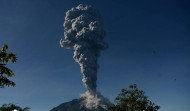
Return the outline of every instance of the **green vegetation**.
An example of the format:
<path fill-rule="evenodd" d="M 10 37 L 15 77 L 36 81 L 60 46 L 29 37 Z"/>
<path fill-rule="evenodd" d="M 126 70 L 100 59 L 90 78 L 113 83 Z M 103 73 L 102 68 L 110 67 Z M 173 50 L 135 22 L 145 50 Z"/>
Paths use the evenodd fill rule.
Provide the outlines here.
<path fill-rule="evenodd" d="M 109 111 L 157 111 L 160 107 L 156 105 L 152 102 L 149 99 L 148 101 L 148 97 L 144 95 L 145 92 L 141 90 L 140 89 L 139 91 L 137 87 L 135 83 L 134 85 L 130 85 L 129 88 L 130 89 L 122 89 L 120 94 L 115 98 L 115 103 L 117 103 L 107 107 Z"/>
<path fill-rule="evenodd" d="M 7 45 L 3 45 L 2 49 L 0 51 L 0 88 L 4 88 L 4 86 L 15 86 L 15 83 L 7 78 L 10 77 L 14 76 L 14 75 L 13 71 L 6 66 L 7 63 L 11 61 L 12 63 L 16 62 L 17 58 L 15 54 L 11 52 L 8 53 L 7 51 L 8 47 Z"/>
<path fill-rule="evenodd" d="M 30 108 L 28 107 L 23 108 L 23 109 L 20 107 L 13 104 L 3 104 L 1 108 L 0 106 L 0 111 L 15 111 L 13 110 L 22 111 L 29 111 Z"/>
<path fill-rule="evenodd" d="M 4 88 L 6 86 L 15 86 L 15 83 L 7 78 L 12 77 L 14 76 L 14 72 L 6 66 L 8 62 L 12 62 L 12 63 L 16 62 L 17 58 L 16 54 L 15 54 L 11 52 L 7 52 L 8 48 L 9 47 L 5 44 L 0 51 L 0 88 Z M 22 109 L 22 108 L 13 104 L 4 104 L 0 107 L 0 111 L 12 111 L 16 110 L 21 111 L 27 111 L 31 108 L 27 107 Z"/>

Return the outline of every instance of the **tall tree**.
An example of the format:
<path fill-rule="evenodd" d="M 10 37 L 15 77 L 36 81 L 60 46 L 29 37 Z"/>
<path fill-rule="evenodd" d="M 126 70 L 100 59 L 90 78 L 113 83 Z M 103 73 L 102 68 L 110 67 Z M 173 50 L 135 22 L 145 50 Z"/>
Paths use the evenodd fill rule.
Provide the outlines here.
<path fill-rule="evenodd" d="M 9 47 L 5 44 L 0 51 L 0 88 L 4 88 L 6 86 L 15 86 L 15 83 L 7 78 L 14 76 L 14 75 L 13 71 L 6 66 L 8 62 L 10 62 L 15 63 L 17 59 L 17 58 L 16 54 L 15 54 L 11 52 L 7 52 L 8 48 Z M 0 111 L 29 111 L 30 108 L 28 107 L 22 108 L 14 104 L 4 104 L 0 107 Z"/>
<path fill-rule="evenodd" d="M 160 107 L 156 105 L 152 102 L 149 99 L 148 101 L 148 97 L 144 95 L 146 93 L 142 90 L 139 90 L 136 85 L 137 84 L 134 84 L 129 86 L 129 89 L 122 89 L 120 94 L 115 98 L 115 103 L 117 103 L 110 106 L 109 106 L 106 108 L 110 111 L 157 111 Z"/>
<path fill-rule="evenodd" d="M 13 71 L 6 66 L 8 62 L 12 62 L 12 63 L 16 62 L 17 58 L 15 54 L 11 52 L 7 52 L 8 48 L 9 47 L 5 44 L 0 51 L 0 88 L 4 88 L 6 86 L 15 86 L 15 83 L 13 81 L 9 80 L 9 77 L 15 76 L 14 75 Z"/>

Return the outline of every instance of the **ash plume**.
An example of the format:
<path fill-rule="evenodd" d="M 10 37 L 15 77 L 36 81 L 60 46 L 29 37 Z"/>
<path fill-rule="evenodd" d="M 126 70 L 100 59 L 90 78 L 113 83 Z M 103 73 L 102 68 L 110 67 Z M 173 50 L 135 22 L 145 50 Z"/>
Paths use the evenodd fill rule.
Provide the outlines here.
<path fill-rule="evenodd" d="M 99 106 L 103 107 L 104 105 L 108 105 L 110 104 L 109 100 L 105 98 L 96 90 L 97 86 L 96 81 L 97 83 L 97 71 L 99 67 L 98 60 L 99 55 L 100 57 L 100 51 L 108 48 L 108 44 L 104 42 L 104 39 L 106 35 L 102 20 L 100 13 L 92 8 L 91 6 L 81 4 L 71 9 L 66 12 L 66 15 L 64 25 L 64 34 L 65 40 L 61 39 L 60 42 L 61 47 L 64 47 L 68 49 L 73 48 L 74 50 L 74 55 L 73 57 L 76 62 L 79 63 L 83 77 L 83 79 L 82 80 L 87 90 L 87 92 L 80 97 L 84 99 L 83 105 L 85 105 L 88 109 L 95 108 Z"/>

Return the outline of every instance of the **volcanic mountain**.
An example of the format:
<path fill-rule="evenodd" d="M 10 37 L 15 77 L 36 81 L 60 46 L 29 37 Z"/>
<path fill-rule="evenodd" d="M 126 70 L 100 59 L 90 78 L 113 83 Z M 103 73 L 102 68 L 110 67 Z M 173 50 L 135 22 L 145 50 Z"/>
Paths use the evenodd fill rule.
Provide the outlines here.
<path fill-rule="evenodd" d="M 107 110 L 101 107 L 99 107 L 95 109 L 96 108 L 89 110 L 91 109 L 88 109 L 84 106 L 82 106 L 83 99 L 81 98 L 79 99 L 73 99 L 72 101 L 63 103 L 56 107 L 50 110 L 51 111 L 107 111 Z"/>

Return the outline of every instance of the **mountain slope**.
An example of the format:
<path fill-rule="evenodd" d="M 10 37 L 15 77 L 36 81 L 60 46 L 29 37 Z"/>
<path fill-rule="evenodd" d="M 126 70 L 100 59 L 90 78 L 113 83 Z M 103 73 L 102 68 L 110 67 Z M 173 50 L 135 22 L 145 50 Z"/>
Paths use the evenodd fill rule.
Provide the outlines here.
<path fill-rule="evenodd" d="M 99 108 L 90 110 L 83 106 L 81 106 L 82 99 L 73 99 L 72 101 L 63 103 L 56 107 L 50 110 L 51 111 L 108 111 L 104 109 L 101 107 L 97 107 Z"/>

